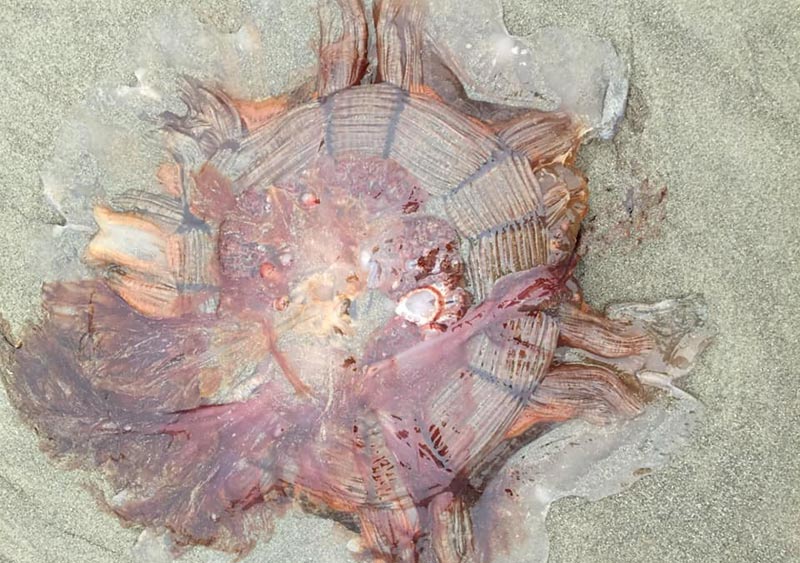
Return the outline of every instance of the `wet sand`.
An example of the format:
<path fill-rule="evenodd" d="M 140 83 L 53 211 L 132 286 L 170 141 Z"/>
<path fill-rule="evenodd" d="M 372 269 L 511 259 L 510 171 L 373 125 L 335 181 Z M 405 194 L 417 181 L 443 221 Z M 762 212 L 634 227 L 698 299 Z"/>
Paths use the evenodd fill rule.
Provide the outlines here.
<path fill-rule="evenodd" d="M 570 25 L 610 38 L 631 64 L 632 100 L 628 118 L 614 143 L 594 143 L 584 150 L 582 163 L 590 178 L 595 213 L 618 214 L 632 177 L 668 186 L 667 215 L 658 235 L 640 244 L 627 240 L 586 258 L 581 275 L 589 301 L 598 306 L 620 300 L 648 301 L 691 293 L 704 293 L 719 336 L 684 386 L 706 405 L 707 417 L 688 448 L 663 471 L 641 480 L 623 494 L 594 503 L 574 500 L 556 503 L 550 513 L 551 561 L 800 561 L 800 379 L 800 326 L 797 307 L 800 283 L 800 204 L 795 191 L 800 182 L 800 15 L 794 0 L 771 0 L 739 6 L 722 0 L 546 2 L 506 0 L 506 22 L 512 32 L 522 35 L 540 25 Z M 6 1 L 0 20 L 4 96 L 0 112 L 0 311 L 17 330 L 37 313 L 40 282 L 33 257 L 25 252 L 29 238 L 54 219 L 42 196 L 38 171 L 52 152 L 58 128 L 92 85 L 109 78 L 124 84 L 130 77 L 112 75 L 126 46 L 149 18 L 178 4 L 167 0 L 128 1 Z M 0 562 L 125 562 L 138 533 L 99 511 L 81 484 L 86 477 L 57 469 L 38 451 L 33 433 L 19 422 L 0 390 Z M 273 541 L 258 548 L 246 561 L 260 562 L 349 561 L 340 545 L 345 536 L 329 522 L 307 517 L 283 522 Z M 304 10 L 288 10 L 277 22 L 274 83 L 278 92 L 291 68 L 282 66 L 310 55 L 307 39 L 315 22 Z M 235 29 L 242 10 L 235 2 L 200 1 L 196 8 L 201 17 L 226 29 Z M 185 561 L 222 561 L 226 558 L 197 549 Z"/>

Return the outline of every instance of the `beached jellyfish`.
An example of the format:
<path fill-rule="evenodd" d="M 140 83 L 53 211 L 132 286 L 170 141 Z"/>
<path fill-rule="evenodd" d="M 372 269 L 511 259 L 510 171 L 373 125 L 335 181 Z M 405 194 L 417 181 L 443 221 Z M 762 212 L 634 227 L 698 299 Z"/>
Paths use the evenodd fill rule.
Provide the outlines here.
<path fill-rule="evenodd" d="M 164 111 L 157 120 L 161 161 L 149 163 L 156 183 L 112 197 L 71 185 L 60 202 L 70 229 L 89 238 L 82 251 L 84 275 L 48 283 L 44 289 L 44 319 L 29 329 L 11 358 L 6 383 L 10 398 L 53 455 L 105 474 L 104 506 L 125 521 L 168 534 L 177 545 L 201 545 L 243 554 L 265 535 L 271 518 L 290 501 L 308 511 L 335 519 L 358 534 L 354 556 L 372 561 L 449 563 L 514 561 L 525 542 L 510 539 L 532 514 L 518 518 L 513 508 L 534 502 L 541 520 L 550 501 L 566 494 L 605 495 L 650 462 L 617 456 L 622 443 L 651 440 L 653 431 L 676 425 L 674 412 L 650 408 L 666 395 L 684 397 L 670 382 L 687 372 L 705 341 L 702 308 L 696 299 L 619 307 L 601 314 L 584 302 L 575 274 L 579 228 L 587 210 L 587 180 L 574 166 L 577 148 L 597 124 L 567 111 L 546 112 L 467 100 L 455 75 L 427 46 L 422 2 L 384 0 L 373 6 L 375 36 L 370 37 L 367 11 L 359 0 L 341 0 L 341 34 L 321 33 L 317 75 L 291 94 L 250 101 L 214 82 L 183 75 L 179 85 L 185 111 Z M 117 93 L 159 101 L 160 94 L 142 84 Z M 594 442 L 584 432 L 627 420 Z M 617 480 L 608 477 L 616 467 L 628 472 Z"/>

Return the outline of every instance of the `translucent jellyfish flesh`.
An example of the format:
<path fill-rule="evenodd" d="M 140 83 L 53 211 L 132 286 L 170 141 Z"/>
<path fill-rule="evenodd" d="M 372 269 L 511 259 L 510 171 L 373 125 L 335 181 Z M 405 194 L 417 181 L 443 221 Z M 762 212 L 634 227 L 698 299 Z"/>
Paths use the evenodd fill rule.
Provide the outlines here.
<path fill-rule="evenodd" d="M 59 233 L 81 247 L 82 265 L 66 268 L 70 246 L 55 253 L 65 274 L 44 286 L 44 320 L 27 331 L 5 378 L 9 396 L 52 454 L 78 467 L 97 468 L 108 480 L 102 503 L 123 520 L 169 535 L 177 545 L 202 545 L 242 554 L 267 535 L 271 519 L 291 502 L 307 511 L 336 519 L 358 535 L 353 556 L 373 561 L 442 563 L 524 561 L 547 554 L 542 522 L 551 501 L 569 494 L 600 498 L 656 466 L 685 434 L 699 406 L 671 382 L 686 373 L 707 339 L 702 302 L 694 298 L 596 311 L 584 302 L 575 274 L 580 224 L 587 211 L 587 181 L 574 166 L 575 152 L 592 125 L 572 113 L 522 110 L 455 97 L 460 88 L 445 59 L 430 54 L 420 2 L 385 0 L 374 5 L 375 35 L 370 37 L 366 10 L 357 0 L 341 0 L 341 33 L 321 33 L 317 76 L 291 94 L 250 100 L 214 81 L 184 75 L 179 88 L 185 109 L 160 112 L 156 151 L 141 187 L 112 197 L 92 182 L 65 183 L 65 173 L 47 178 L 49 193 L 68 221 Z M 139 170 L 137 163 L 110 158 L 132 133 L 87 124 L 88 150 L 107 170 Z M 143 83 L 114 91 L 113 100 L 137 99 L 137 116 L 163 98 L 158 90 Z M 238 33 L 237 46 L 250 44 Z"/>

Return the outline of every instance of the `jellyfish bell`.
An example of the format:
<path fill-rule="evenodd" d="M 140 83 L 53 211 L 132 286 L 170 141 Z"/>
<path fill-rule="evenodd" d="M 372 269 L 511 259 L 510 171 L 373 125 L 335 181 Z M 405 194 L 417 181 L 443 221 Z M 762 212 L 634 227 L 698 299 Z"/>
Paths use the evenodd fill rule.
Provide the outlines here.
<path fill-rule="evenodd" d="M 176 546 L 201 545 L 241 554 L 253 548 L 288 501 L 357 529 L 363 555 L 387 562 L 503 561 L 509 546 L 480 532 L 500 523 L 511 528 L 499 490 L 519 452 L 546 450 L 540 438 L 565 427 L 577 437 L 559 456 L 538 455 L 527 470 L 541 519 L 549 501 L 577 489 L 591 473 L 586 462 L 600 456 L 575 421 L 600 429 L 648 419 L 608 442 L 619 451 L 668 417 L 641 418 L 659 405 L 651 383 L 673 393 L 672 379 L 685 374 L 706 339 L 701 302 L 688 300 L 598 312 L 585 303 L 575 276 L 579 227 L 587 212 L 588 182 L 573 164 L 586 130 L 586 119 L 567 112 L 517 111 L 500 104 L 475 105 L 455 94 L 447 58 L 431 63 L 422 1 L 383 0 L 374 6 L 375 74 L 367 74 L 370 52 L 367 10 L 358 0 L 337 0 L 342 19 L 338 35 L 323 25 L 316 76 L 289 94 L 251 99 L 243 93 L 240 56 L 263 68 L 253 36 L 224 36 L 194 23 L 186 24 L 216 56 L 211 81 L 193 43 L 177 51 L 178 39 L 160 28 L 164 60 L 181 62 L 192 72 L 178 80 L 179 103 L 163 85 L 130 86 L 84 108 L 79 155 L 104 174 L 85 179 L 64 159 L 60 198 L 67 225 L 82 235 L 83 277 L 53 280 L 43 288 L 44 319 L 29 331 L 5 378 L 11 401 L 44 438 L 49 453 L 103 473 L 110 487 L 102 504 L 126 522 L 167 532 Z M 138 188 L 115 194 L 98 186 L 97 179 Z M 575 470 L 559 482 L 557 458 Z M 512 40 L 504 58 L 518 56 Z M 139 123 L 158 124 L 156 135 Z"/>

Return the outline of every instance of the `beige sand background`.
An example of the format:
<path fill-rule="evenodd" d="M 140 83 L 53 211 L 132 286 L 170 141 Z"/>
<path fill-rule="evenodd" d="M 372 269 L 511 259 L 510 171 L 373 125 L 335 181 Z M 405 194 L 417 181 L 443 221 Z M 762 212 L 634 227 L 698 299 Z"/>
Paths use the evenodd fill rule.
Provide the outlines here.
<path fill-rule="evenodd" d="M 659 237 L 640 246 L 627 241 L 586 260 L 582 278 L 589 298 L 596 306 L 618 300 L 651 300 L 693 292 L 705 293 L 719 333 L 715 346 L 707 352 L 686 387 L 707 406 L 707 418 L 688 449 L 664 471 L 644 479 L 622 494 L 596 503 L 569 501 L 556 503 L 550 515 L 552 562 L 800 561 L 800 329 L 798 305 L 800 277 L 800 199 L 800 6 L 796 0 L 733 2 L 722 0 L 573 0 L 553 1 L 505 0 L 506 22 L 512 32 L 523 35 L 542 25 L 570 25 L 610 38 L 631 64 L 633 91 L 630 118 L 615 142 L 588 146 L 582 159 L 593 186 L 593 203 L 599 212 L 617 213 L 631 178 L 649 177 L 669 187 L 668 214 Z M 52 153 L 58 127 L 91 86 L 112 76 L 127 43 L 154 14 L 180 5 L 173 0 L 1 0 L 0 19 L 0 311 L 17 328 L 36 314 L 39 284 L 26 243 L 39 224 L 53 219 L 42 198 L 38 170 Z M 34 434 L 19 423 L 0 390 L 0 561 L 4 563 L 124 563 L 137 534 L 100 512 L 80 485 L 84 476 L 55 469 L 37 449 Z M 273 542 L 258 549 L 247 561 L 292 563 L 348 560 L 332 542 L 343 537 L 329 522 L 307 518 L 283 523 Z M 290 2 L 275 23 L 275 87 L 310 57 L 306 40 L 314 18 Z M 235 0 L 203 0 L 192 5 L 200 17 L 225 29 L 235 29 L 242 12 Z M 187 562 L 224 560 L 199 550 L 186 557 Z"/>

